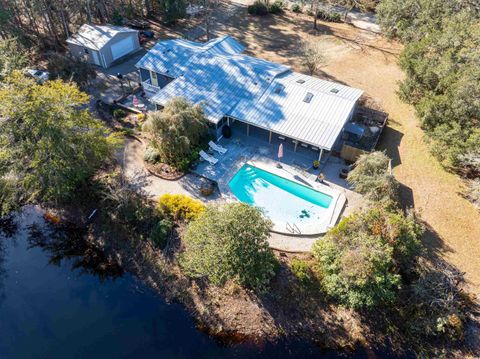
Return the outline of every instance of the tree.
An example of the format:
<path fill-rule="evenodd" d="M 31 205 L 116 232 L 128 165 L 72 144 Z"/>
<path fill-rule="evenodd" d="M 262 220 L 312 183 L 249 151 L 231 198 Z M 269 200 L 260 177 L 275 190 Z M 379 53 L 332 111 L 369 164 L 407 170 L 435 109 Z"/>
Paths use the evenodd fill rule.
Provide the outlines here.
<path fill-rule="evenodd" d="M 112 154 L 114 145 L 117 141 L 97 120 L 93 119 L 87 109 L 83 109 L 88 102 L 88 96 L 78 90 L 77 86 L 59 81 L 47 81 L 43 86 L 17 72 L 9 75 L 0 86 L 0 116 L 2 123 L 2 130 L 0 134 L 0 177 L 3 181 L 14 178 L 15 193 L 25 193 L 26 200 L 57 201 L 68 198 L 78 186 L 82 183 Z"/>
<path fill-rule="evenodd" d="M 354 168 L 349 174 L 347 179 L 350 184 L 353 185 L 356 192 L 366 195 L 370 199 L 377 201 L 387 199 L 395 200 L 397 196 L 398 184 L 390 170 L 390 160 L 383 152 L 377 151 L 367 154 L 361 155 L 356 162 Z"/>
<path fill-rule="evenodd" d="M 322 50 L 318 42 L 317 43 L 314 39 L 310 39 L 301 44 L 300 55 L 302 58 L 303 63 L 307 68 L 310 75 L 313 76 L 320 67 L 325 64 L 325 58 Z"/>
<path fill-rule="evenodd" d="M 480 71 L 478 67 L 480 42 L 480 8 L 473 2 L 465 0 L 403 0 L 399 1 L 385 0 L 378 7 L 379 21 L 384 31 L 390 36 L 397 36 L 405 45 L 399 62 L 406 75 L 400 86 L 400 95 L 403 100 L 414 105 L 422 126 L 426 132 L 431 143 L 432 154 L 446 167 L 465 173 L 462 162 L 462 156 L 480 147 L 479 125 L 480 115 L 480 85 L 478 81 Z"/>
<path fill-rule="evenodd" d="M 195 221 L 190 224 L 184 237 L 186 250 L 181 260 L 182 265 L 188 274 L 193 277 L 206 277 L 216 285 L 222 286 L 227 280 L 232 280 L 243 286 L 259 290 L 265 290 L 274 274 L 276 260 L 268 244 L 269 231 L 272 225 L 268 219 L 264 218 L 260 210 L 242 203 L 231 203 L 220 208 L 211 206 Z"/>
<path fill-rule="evenodd" d="M 15 70 L 20 70 L 24 69 L 28 62 L 26 54 L 26 50 L 19 44 L 16 38 L 9 38 L 7 39 L 0 40 L 0 79 L 1 79 L 9 75 Z"/>
<path fill-rule="evenodd" d="M 160 8 L 163 12 L 165 17 L 166 22 L 172 24 L 178 20 L 186 16 L 186 4 L 184 0 L 160 0 L 159 2 Z"/>
<path fill-rule="evenodd" d="M 88 86 L 92 80 L 96 78 L 96 72 L 92 65 L 79 58 L 74 57 L 57 53 L 53 53 L 49 56 L 48 69 L 50 74 L 50 78 L 54 79 L 59 78 L 65 81 L 75 81 L 82 89 Z"/>
<path fill-rule="evenodd" d="M 326 293 L 351 308 L 371 307 L 381 303 L 390 303 L 395 300 L 397 291 L 401 284 L 401 272 L 410 272 L 420 249 L 420 237 L 422 230 L 415 220 L 413 216 L 404 217 L 402 213 L 385 207 L 377 206 L 364 211 L 355 213 L 345 218 L 314 245 L 313 252 L 316 262 L 316 269 L 321 279 L 321 283 Z"/>
<path fill-rule="evenodd" d="M 154 145 L 159 151 L 161 160 L 169 164 L 178 166 L 184 159 L 188 159 L 191 155 L 193 150 L 204 142 L 208 134 L 208 124 L 207 120 L 204 116 L 202 108 L 198 105 L 193 106 L 188 101 L 183 98 L 178 97 L 173 99 L 161 110 L 149 115 L 148 127 L 154 138 Z"/>

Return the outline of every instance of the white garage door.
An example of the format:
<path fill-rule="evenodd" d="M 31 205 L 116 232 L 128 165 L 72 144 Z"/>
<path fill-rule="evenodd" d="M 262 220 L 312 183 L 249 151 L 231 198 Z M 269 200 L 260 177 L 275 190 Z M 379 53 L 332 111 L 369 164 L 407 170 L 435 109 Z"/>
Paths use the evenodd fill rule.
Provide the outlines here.
<path fill-rule="evenodd" d="M 115 60 L 133 51 L 134 49 L 134 42 L 132 37 L 128 37 L 115 44 L 111 45 L 111 49 L 113 58 L 113 60 Z"/>

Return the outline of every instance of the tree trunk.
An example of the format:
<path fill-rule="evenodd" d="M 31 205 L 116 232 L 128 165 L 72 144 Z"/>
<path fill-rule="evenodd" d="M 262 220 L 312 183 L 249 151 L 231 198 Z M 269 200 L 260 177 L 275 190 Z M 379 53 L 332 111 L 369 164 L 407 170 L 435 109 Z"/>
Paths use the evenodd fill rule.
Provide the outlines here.
<path fill-rule="evenodd" d="M 86 0 L 86 4 L 85 2 L 86 8 L 87 20 L 90 25 L 92 22 L 92 15 L 90 3 L 90 0 Z"/>

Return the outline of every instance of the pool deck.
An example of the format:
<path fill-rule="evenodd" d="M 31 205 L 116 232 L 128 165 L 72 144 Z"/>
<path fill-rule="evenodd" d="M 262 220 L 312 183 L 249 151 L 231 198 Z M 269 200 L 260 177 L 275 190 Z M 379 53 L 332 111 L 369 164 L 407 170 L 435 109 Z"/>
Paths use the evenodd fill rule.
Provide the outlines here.
<path fill-rule="evenodd" d="M 333 197 L 332 204 L 328 210 L 324 221 L 310 225 L 296 225 L 293 221 L 289 223 L 274 223 L 274 232 L 284 235 L 288 235 L 290 239 L 295 242 L 295 237 L 301 237 L 316 236 L 309 245 L 313 244 L 315 239 L 337 223 L 341 215 L 346 215 L 362 203 L 361 196 L 352 191 L 347 182 L 338 176 L 340 169 L 346 165 L 342 159 L 332 156 L 324 156 L 320 168 L 315 171 L 312 167 L 312 162 L 318 158 L 318 152 L 299 147 L 295 153 L 292 144 L 274 139 L 271 144 L 255 135 L 248 136 L 237 132 L 229 139 L 222 138 L 218 143 L 227 149 L 226 154 L 211 153 L 219 160 L 217 164 L 213 165 L 201 161 L 195 169 L 195 173 L 216 182 L 223 198 L 227 201 L 238 201 L 228 186 L 231 179 L 244 164 L 248 163 L 272 173 L 327 194 Z M 279 143 L 284 143 L 284 156 L 279 160 L 277 156 Z M 316 179 L 320 171 L 325 177 L 324 183 L 319 183 Z M 302 239 L 301 247 L 308 247 L 306 239 Z M 283 168 L 276 168 L 279 162 Z M 293 246 L 298 248 L 298 244 Z"/>

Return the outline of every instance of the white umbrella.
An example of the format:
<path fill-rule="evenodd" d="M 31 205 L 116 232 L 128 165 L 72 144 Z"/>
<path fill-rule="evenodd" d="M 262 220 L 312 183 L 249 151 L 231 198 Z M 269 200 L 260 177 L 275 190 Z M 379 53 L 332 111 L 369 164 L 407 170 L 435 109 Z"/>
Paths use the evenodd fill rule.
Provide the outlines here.
<path fill-rule="evenodd" d="M 278 154 L 277 154 L 279 161 L 284 155 L 283 148 L 283 144 L 281 143 L 279 146 L 278 150 Z"/>

